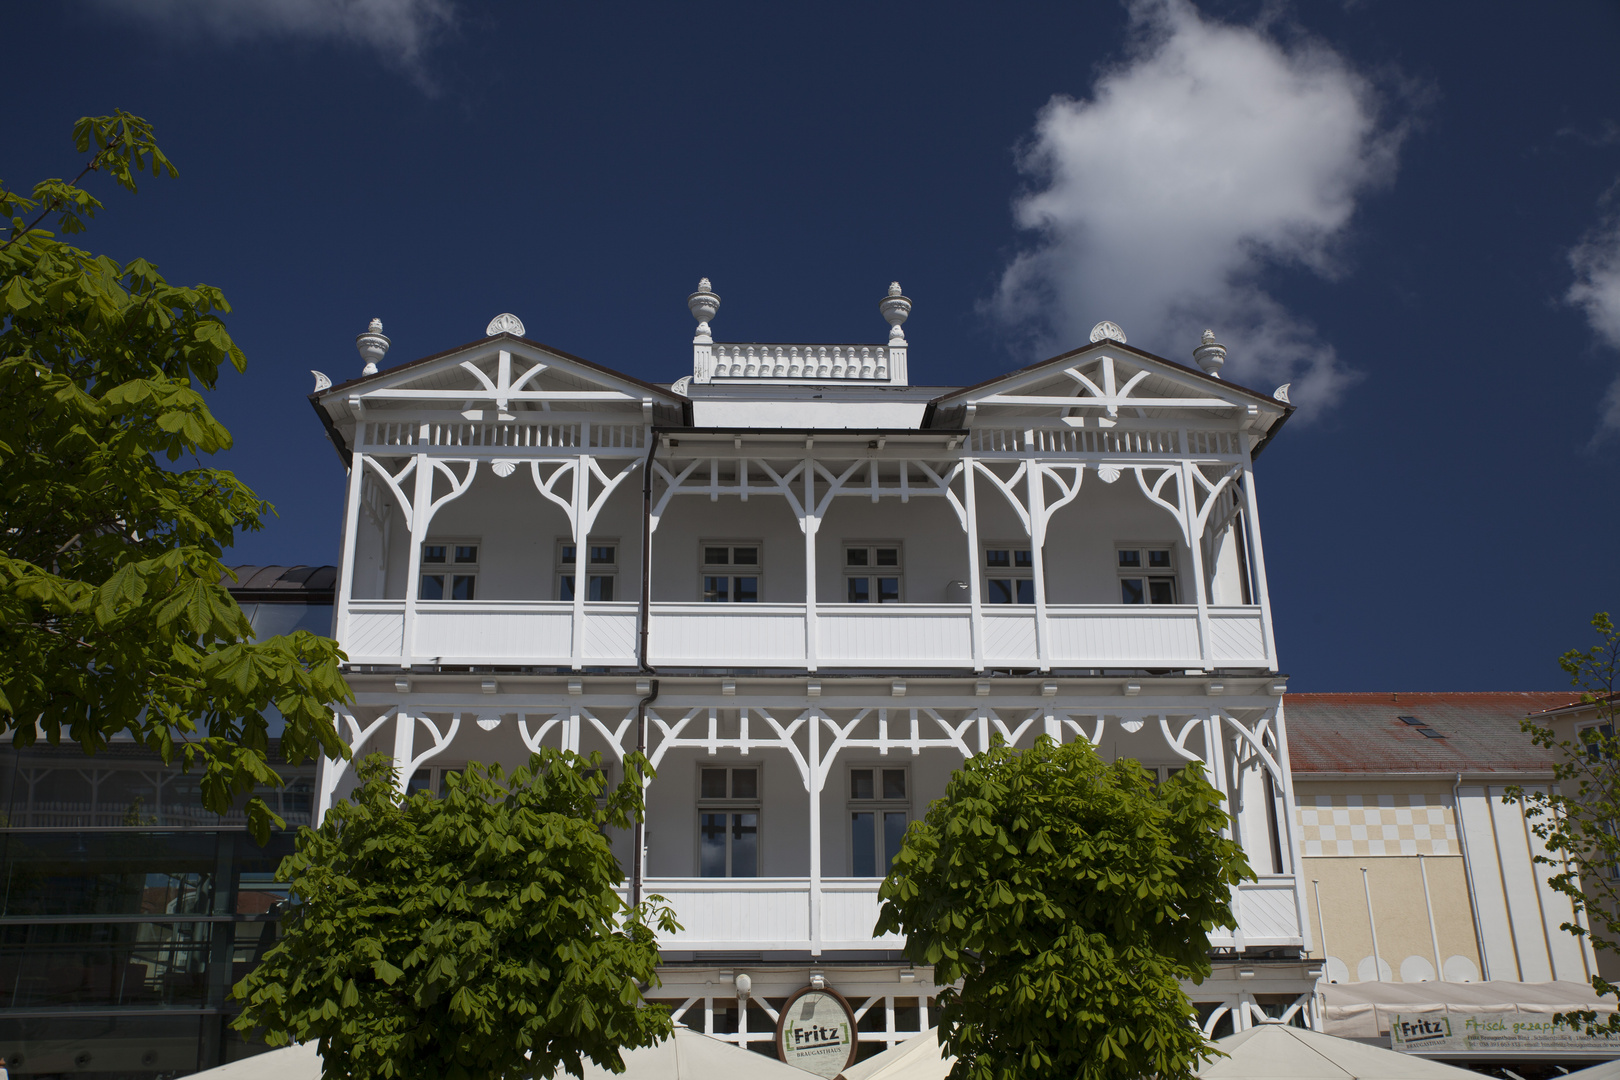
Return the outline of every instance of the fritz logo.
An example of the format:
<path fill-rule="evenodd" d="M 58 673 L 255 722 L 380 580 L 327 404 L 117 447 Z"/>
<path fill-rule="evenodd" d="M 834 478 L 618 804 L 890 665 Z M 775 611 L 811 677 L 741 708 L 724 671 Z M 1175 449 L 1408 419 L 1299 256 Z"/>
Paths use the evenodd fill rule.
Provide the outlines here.
<path fill-rule="evenodd" d="M 791 1029 L 795 1050 L 809 1050 L 841 1046 L 843 1042 L 843 1025 L 832 1027 L 813 1025 L 811 1026 L 796 1026 Z"/>
<path fill-rule="evenodd" d="M 1427 1019 L 1401 1020 L 1399 1026 L 1401 1041 L 1409 1044 L 1449 1038 L 1451 1034 L 1448 1017 L 1434 1020 Z"/>

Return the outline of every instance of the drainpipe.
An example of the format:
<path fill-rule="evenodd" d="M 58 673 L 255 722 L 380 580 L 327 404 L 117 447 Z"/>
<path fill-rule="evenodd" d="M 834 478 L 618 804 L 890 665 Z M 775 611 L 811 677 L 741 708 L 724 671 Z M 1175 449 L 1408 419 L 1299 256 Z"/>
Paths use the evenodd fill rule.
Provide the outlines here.
<path fill-rule="evenodd" d="M 648 662 L 650 603 L 652 466 L 658 443 L 657 435 L 649 429 L 649 449 L 644 465 L 643 498 L 643 540 L 638 659 L 641 672 L 656 673 Z M 645 826 L 646 807 L 645 802 L 646 785 L 644 781 L 642 811 L 634 825 L 633 834 L 631 907 L 640 907 L 644 872 Z M 637 711 L 637 753 L 644 757 L 647 749 L 648 707 L 659 695 L 659 680 L 653 679 L 650 684 L 650 693 L 639 701 Z"/>
<path fill-rule="evenodd" d="M 1458 771 L 1453 789 L 1453 809 L 1457 825 L 1459 840 L 1469 892 L 1470 907 L 1480 961 L 1482 980 L 1487 981 L 1491 979 L 1485 941 L 1480 920 L 1478 905 L 1479 894 L 1475 882 L 1464 820 L 1460 804 L 1460 790 L 1463 774 Z"/>
<path fill-rule="evenodd" d="M 1372 944 L 1374 964 L 1375 980 L 1382 982 L 1382 964 L 1376 931 L 1373 909 L 1370 893 L 1370 887 L 1367 868 L 1364 866 L 1360 868 L 1363 878 L 1364 887 Z"/>

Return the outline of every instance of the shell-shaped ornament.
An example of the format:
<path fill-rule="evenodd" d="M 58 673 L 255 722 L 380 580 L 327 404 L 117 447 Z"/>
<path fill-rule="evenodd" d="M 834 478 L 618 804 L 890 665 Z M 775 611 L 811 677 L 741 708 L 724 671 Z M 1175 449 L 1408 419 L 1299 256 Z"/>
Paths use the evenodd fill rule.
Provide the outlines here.
<path fill-rule="evenodd" d="M 1117 481 L 1121 475 L 1121 471 L 1118 467 L 1105 465 L 1097 468 L 1099 479 L 1106 483 L 1111 484 Z"/>
<path fill-rule="evenodd" d="M 1119 325 L 1111 321 L 1104 320 L 1093 327 L 1089 336 L 1090 341 L 1095 343 L 1106 339 L 1126 344 L 1126 335 Z"/>
<path fill-rule="evenodd" d="M 497 477 L 505 478 L 511 476 L 516 468 L 517 462 L 510 459 L 498 459 L 493 461 L 491 466 L 492 470 Z"/>

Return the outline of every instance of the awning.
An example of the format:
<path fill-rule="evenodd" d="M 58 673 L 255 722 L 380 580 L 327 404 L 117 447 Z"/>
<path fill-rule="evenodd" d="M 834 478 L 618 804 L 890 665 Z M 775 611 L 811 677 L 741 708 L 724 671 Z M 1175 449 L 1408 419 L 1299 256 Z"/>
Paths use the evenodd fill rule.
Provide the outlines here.
<path fill-rule="evenodd" d="M 1553 1014 L 1588 1008 L 1601 1012 L 1614 1012 L 1615 1001 L 1599 999 L 1588 984 L 1570 981 L 1527 983 L 1495 980 L 1469 983 L 1437 982 L 1402 983 L 1388 982 L 1362 982 L 1351 984 L 1325 984 L 1318 987 L 1324 1004 L 1324 1029 L 1328 1034 L 1346 1038 L 1375 1038 L 1389 1035 L 1393 1015 L 1453 1015 L 1522 1013 L 1551 1018 Z"/>
<path fill-rule="evenodd" d="M 935 1027 L 850 1067 L 841 1074 L 842 1080 L 944 1080 L 955 1063 L 955 1057 L 943 1055 L 938 1039 L 938 1029 Z"/>

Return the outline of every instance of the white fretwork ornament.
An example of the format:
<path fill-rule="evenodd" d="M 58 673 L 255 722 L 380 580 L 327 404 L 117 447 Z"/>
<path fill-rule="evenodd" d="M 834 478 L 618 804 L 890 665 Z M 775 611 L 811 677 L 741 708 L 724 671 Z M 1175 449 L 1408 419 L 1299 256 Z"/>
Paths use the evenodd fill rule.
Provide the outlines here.
<path fill-rule="evenodd" d="M 1105 340 L 1112 340 L 1123 344 L 1127 342 L 1126 335 L 1119 325 L 1111 321 L 1104 320 L 1095 325 L 1090 332 L 1089 339 L 1093 343 Z"/>
<path fill-rule="evenodd" d="M 486 328 L 486 336 L 494 336 L 504 333 L 508 333 L 521 338 L 525 335 L 525 326 L 518 317 L 510 313 L 502 313 L 493 318 Z"/>
<path fill-rule="evenodd" d="M 330 388 L 333 384 L 329 376 L 320 371 L 311 369 L 311 374 L 315 377 L 314 393 L 318 393 Z"/>
<path fill-rule="evenodd" d="M 1278 387 L 1273 394 L 1274 399 L 1285 404 L 1291 404 L 1289 394 L 1292 383 L 1285 383 Z"/>

